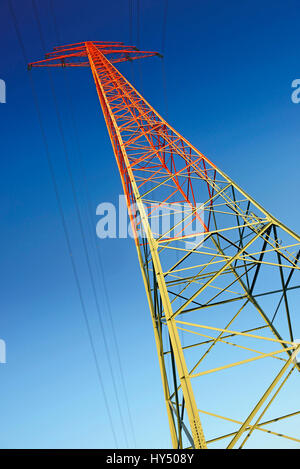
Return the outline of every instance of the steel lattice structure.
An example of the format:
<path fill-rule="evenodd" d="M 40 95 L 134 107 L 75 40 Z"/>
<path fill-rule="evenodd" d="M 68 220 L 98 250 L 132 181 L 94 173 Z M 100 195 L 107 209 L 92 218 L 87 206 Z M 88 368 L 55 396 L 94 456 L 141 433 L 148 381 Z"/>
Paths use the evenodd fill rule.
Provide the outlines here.
<path fill-rule="evenodd" d="M 30 64 L 28 68 L 35 67 L 87 66 L 91 68 L 100 102 L 117 162 L 127 203 L 140 265 L 151 314 L 173 447 L 204 448 L 216 442 L 228 448 L 243 447 L 253 433 L 279 436 L 298 443 L 300 439 L 269 427 L 274 422 L 291 422 L 300 412 L 294 411 L 265 420 L 264 416 L 292 375 L 300 369 L 297 357 L 300 346 L 294 335 L 300 324 L 297 299 L 299 276 L 300 237 L 268 212 L 165 121 L 112 64 L 160 54 L 153 52 L 144 52 L 117 42 L 90 41 L 55 48 L 44 60 Z M 164 227 L 164 217 L 171 206 L 175 215 L 184 211 L 185 216 L 179 220 L 174 216 L 168 229 L 155 231 L 155 227 Z M 224 416 L 221 412 L 238 409 L 244 405 L 240 418 Z M 218 435 L 223 422 L 230 424 L 232 430 Z M 202 227 L 198 234 L 187 230 L 195 223 Z M 204 430 L 206 420 L 210 435 Z M 207 422 L 210 417 L 215 423 Z"/>

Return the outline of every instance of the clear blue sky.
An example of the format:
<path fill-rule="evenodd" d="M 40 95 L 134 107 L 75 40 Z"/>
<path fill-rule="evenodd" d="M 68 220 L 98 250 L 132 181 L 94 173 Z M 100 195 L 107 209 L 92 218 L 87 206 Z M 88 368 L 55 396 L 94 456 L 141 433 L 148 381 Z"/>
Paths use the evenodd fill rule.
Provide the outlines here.
<path fill-rule="evenodd" d="M 7 103 L 0 105 L 1 127 L 0 241 L 1 257 L 1 296 L 0 337 L 7 343 L 7 365 L 0 365 L 0 448 L 55 447 L 115 447 L 97 377 L 68 254 L 24 60 L 6 1 L 1 3 L 1 77 L 7 84 Z M 169 122 L 272 213 L 299 233 L 299 192 L 300 106 L 291 102 L 291 82 L 300 76 L 299 47 L 299 4 L 298 0 L 194 1 L 169 0 L 164 55 L 167 83 L 167 105 Z M 170 439 L 151 323 L 133 241 L 129 240 L 98 240 L 126 383 L 137 447 L 169 447 Z M 116 203 L 121 192 L 120 181 L 90 72 L 87 68 L 67 72 L 94 213 L 98 204 L 105 201 Z M 47 71 L 32 70 L 33 75 L 72 244 L 103 375 L 119 446 L 126 445 L 109 375 L 108 365 L 100 334 L 69 181 Z M 60 38 L 63 44 L 88 40 L 108 40 L 130 42 L 129 2 L 125 0 L 104 1 L 88 0 L 53 0 Z M 123 64 L 120 68 L 162 115 L 166 116 L 161 60 L 155 57 L 133 64 Z M 52 73 L 85 225 L 87 220 L 81 171 L 64 78 L 60 69 Z M 162 0 L 140 0 L 140 49 L 161 51 L 164 8 Z M 25 49 L 30 61 L 39 60 L 44 54 L 30 0 L 13 1 Z M 49 0 L 37 1 L 47 50 L 58 44 Z M 99 294 L 101 308 L 106 318 L 108 313 L 100 283 Z M 110 328 L 107 335 L 112 348 L 112 363 L 117 364 Z M 137 41 L 137 20 L 133 18 L 133 43 Z M 120 395 L 121 407 L 126 410 L 124 395 Z M 133 446 L 133 436 L 129 430 L 129 445 Z M 128 426 L 128 416 L 124 410 L 124 420 Z M 90 238 L 89 251 L 94 261 Z"/>

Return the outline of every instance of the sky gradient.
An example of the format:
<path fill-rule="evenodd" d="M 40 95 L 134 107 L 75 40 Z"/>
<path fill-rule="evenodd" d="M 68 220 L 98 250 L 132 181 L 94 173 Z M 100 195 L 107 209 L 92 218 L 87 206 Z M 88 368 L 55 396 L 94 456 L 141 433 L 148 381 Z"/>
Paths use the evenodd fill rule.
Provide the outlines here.
<path fill-rule="evenodd" d="M 299 209 L 299 192 L 300 106 L 291 102 L 292 80 L 300 78 L 299 57 L 299 4 L 296 0 L 274 1 L 169 1 L 164 31 L 164 2 L 157 0 L 140 0 L 139 31 L 135 3 L 133 20 L 131 24 L 128 1 L 60 0 L 36 2 L 45 45 L 41 40 L 31 0 L 12 0 L 27 58 L 31 61 L 39 60 L 56 45 L 92 40 L 132 41 L 142 49 L 164 52 L 166 87 L 165 94 L 161 58 L 151 57 L 133 64 L 121 64 L 119 69 L 173 126 L 275 216 L 295 231 L 300 232 Z M 2 224 L 0 240 L 2 262 L 0 336 L 7 344 L 7 364 L 0 364 L 0 448 L 105 448 L 116 447 L 97 376 L 45 153 L 45 148 L 24 59 L 7 1 L 0 5 L 2 57 L 1 78 L 5 80 L 7 88 L 7 104 L 0 104 L 2 157 L 1 163 L 0 205 Z M 107 339 L 111 349 L 113 366 L 118 370 L 118 356 L 113 344 L 113 335 L 108 318 L 111 310 L 135 433 L 131 431 L 124 393 L 119 396 L 124 424 L 128 429 L 127 443 L 115 398 L 86 264 L 56 111 L 47 71 L 42 69 L 31 71 L 56 177 L 77 268 L 107 395 L 119 447 L 159 448 L 171 445 L 152 327 L 133 240 L 95 240 L 101 257 L 109 301 L 107 305 L 103 283 L 98 278 L 93 246 L 97 221 L 96 208 L 100 202 L 117 203 L 122 187 L 91 74 L 89 69 L 54 70 L 52 77 L 88 244 L 99 295 L 99 303 L 107 325 Z M 90 234 L 85 195 L 88 186 L 93 214 Z M 83 177 L 81 158 L 86 172 L 86 183 Z M 117 385 L 121 388 L 121 376 L 117 373 Z"/>

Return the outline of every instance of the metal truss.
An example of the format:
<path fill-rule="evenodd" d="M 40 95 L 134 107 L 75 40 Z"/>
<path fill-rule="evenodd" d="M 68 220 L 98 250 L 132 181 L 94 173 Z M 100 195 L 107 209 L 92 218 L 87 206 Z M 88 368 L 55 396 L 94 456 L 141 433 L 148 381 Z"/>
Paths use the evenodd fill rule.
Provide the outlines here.
<path fill-rule="evenodd" d="M 152 319 L 173 448 L 205 448 L 209 447 L 242 448 L 253 434 L 272 436 L 300 443 L 300 436 L 287 435 L 277 429 L 278 423 L 293 421 L 300 412 L 295 410 L 265 419 L 265 414 L 275 408 L 281 396 L 280 409 L 289 409 L 291 395 L 283 391 L 300 368 L 297 358 L 300 346 L 295 335 L 300 325 L 298 307 L 300 237 L 268 212 L 165 121 L 115 67 L 113 63 L 158 55 L 154 52 L 139 51 L 122 43 L 95 41 L 58 47 L 44 60 L 30 64 L 28 68 L 50 66 L 90 66 L 122 181 Z M 167 227 L 165 220 L 168 210 L 174 213 L 167 219 L 172 222 Z M 232 412 L 232 417 L 223 416 L 226 410 Z M 200 231 L 190 229 L 195 223 Z M 185 217 L 175 217 L 183 212 Z"/>

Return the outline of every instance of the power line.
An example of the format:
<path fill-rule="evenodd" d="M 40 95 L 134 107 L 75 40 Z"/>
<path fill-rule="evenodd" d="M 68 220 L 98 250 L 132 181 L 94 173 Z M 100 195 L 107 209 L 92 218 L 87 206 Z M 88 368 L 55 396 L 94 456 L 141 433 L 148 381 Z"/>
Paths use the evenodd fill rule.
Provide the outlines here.
<path fill-rule="evenodd" d="M 162 36 L 162 40 L 161 51 L 163 55 L 165 51 L 166 34 L 167 24 L 168 3 L 168 0 L 165 0 L 164 4 L 163 19 Z"/>
<path fill-rule="evenodd" d="M 140 48 L 140 0 L 136 0 L 136 10 L 137 10 L 136 14 L 137 26 L 136 30 L 137 40 L 137 47 Z"/>
<path fill-rule="evenodd" d="M 40 128 L 50 175 L 53 186 L 61 220 L 64 234 L 67 246 L 67 251 L 69 255 L 76 285 L 78 292 L 82 313 L 86 326 L 91 349 L 96 368 L 97 375 L 110 425 L 112 433 L 116 445 L 118 448 L 118 443 L 108 402 L 98 360 L 89 322 L 78 273 L 74 259 L 70 239 L 63 208 L 59 192 L 58 187 L 48 143 L 42 119 L 37 95 L 33 79 L 31 74 L 29 74 L 29 80 Z M 9 0 L 9 7 L 13 21 L 14 26 L 25 63 L 28 64 L 28 59 L 22 38 L 13 6 L 12 1 Z"/>
<path fill-rule="evenodd" d="M 132 45 L 133 41 L 133 0 L 128 0 L 129 4 L 129 33 L 130 45 Z"/>
<path fill-rule="evenodd" d="M 136 15 L 137 25 L 136 30 L 137 28 L 136 34 L 137 40 L 137 44 L 138 50 L 140 47 L 140 0 L 136 0 Z M 139 77 L 140 85 L 140 89 L 142 93 L 143 87 L 143 81 L 142 72 L 141 63 L 139 60 L 138 63 Z"/>
<path fill-rule="evenodd" d="M 161 44 L 162 62 L 161 60 L 162 68 L 162 77 L 164 96 L 164 102 L 166 118 L 168 118 L 168 101 L 167 88 L 167 84 L 165 66 L 165 58 L 164 60 L 165 50 L 166 38 L 167 24 L 168 2 L 168 0 L 165 0 L 164 5 L 163 15 L 162 32 L 162 40 Z"/>
<path fill-rule="evenodd" d="M 79 136 L 78 128 L 75 116 L 74 107 L 70 91 L 70 82 L 68 77 L 67 70 L 63 69 L 63 74 L 65 82 L 66 93 L 68 97 L 68 101 L 71 117 L 73 130 L 75 138 L 75 142 L 77 149 L 84 188 L 87 203 L 88 223 L 89 232 L 93 247 L 96 261 L 96 271 L 98 275 L 99 284 L 102 284 L 105 299 L 107 308 L 108 316 L 112 333 L 113 343 L 115 348 L 117 360 L 121 381 L 129 422 L 129 423 L 135 447 L 136 443 L 134 428 L 129 403 L 127 391 L 124 376 L 116 334 L 110 300 L 106 283 L 103 263 L 98 246 L 95 235 L 93 237 L 93 222 L 92 213 L 93 213 L 91 200 L 83 157 L 82 149 Z M 50 7 L 58 43 L 61 43 L 61 40 L 53 3 L 53 0 L 50 0 Z"/>
<path fill-rule="evenodd" d="M 127 435 L 123 417 L 116 383 L 108 344 L 106 336 L 105 329 L 101 313 L 99 301 L 88 249 L 81 215 L 79 207 L 79 203 L 72 170 L 64 132 L 56 94 L 51 72 L 48 69 L 48 75 L 58 123 L 59 131 L 61 136 L 67 170 L 69 176 L 75 208 L 85 255 L 93 294 L 102 338 L 107 359 L 118 411 L 125 439 L 128 447 Z M 32 4 L 35 15 L 41 43 L 45 53 L 46 51 L 42 30 L 39 15 L 35 0 L 32 0 Z"/>
<path fill-rule="evenodd" d="M 128 0 L 129 8 L 129 45 L 133 46 L 133 0 Z M 135 70 L 133 61 L 130 61 L 131 74 L 133 83 L 135 83 Z"/>

